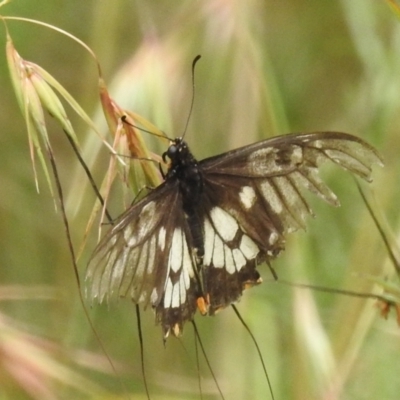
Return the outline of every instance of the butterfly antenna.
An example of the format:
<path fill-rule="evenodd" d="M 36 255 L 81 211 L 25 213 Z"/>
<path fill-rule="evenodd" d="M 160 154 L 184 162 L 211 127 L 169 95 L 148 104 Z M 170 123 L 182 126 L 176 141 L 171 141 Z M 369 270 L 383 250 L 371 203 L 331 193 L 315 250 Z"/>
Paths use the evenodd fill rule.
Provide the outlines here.
<path fill-rule="evenodd" d="M 195 335 L 197 339 L 206 362 L 214 381 L 216 385 L 221 398 L 225 400 L 221 389 L 219 385 L 215 375 L 208 358 L 207 356 L 202 342 L 198 331 L 197 326 L 193 320 L 191 320 L 194 329 Z"/>
<path fill-rule="evenodd" d="M 268 383 L 268 385 L 272 400 L 276 400 L 275 399 L 273 392 L 272 387 L 263 357 L 261 351 L 257 342 L 254 336 L 249 327 L 243 319 L 241 315 L 234 304 L 231 304 L 232 307 L 237 316 L 244 327 L 249 334 L 257 350 L 262 366 L 265 375 Z"/>
<path fill-rule="evenodd" d="M 140 309 L 138 304 L 135 305 L 137 320 L 138 332 L 140 347 L 141 366 L 141 370 L 145 388 L 146 393 L 147 397 L 148 400 L 151 400 L 147 383 L 147 380 L 145 372 L 144 355 L 144 346 L 142 333 L 141 322 L 140 313 Z"/>
<path fill-rule="evenodd" d="M 163 132 L 162 132 L 163 134 L 162 135 L 148 130 L 133 124 L 128 121 L 127 118 L 128 117 L 125 113 L 125 115 L 121 116 L 121 121 L 126 124 L 141 131 L 157 137 L 171 141 L 172 139 L 169 137 Z"/>
<path fill-rule="evenodd" d="M 182 140 L 185 137 L 187 130 L 189 122 L 192 112 L 194 103 L 195 93 L 195 67 L 198 61 L 200 60 L 201 56 L 202 55 L 197 55 L 194 59 L 192 63 L 192 96 L 191 103 L 189 111 L 189 114 L 186 123 L 182 136 Z"/>

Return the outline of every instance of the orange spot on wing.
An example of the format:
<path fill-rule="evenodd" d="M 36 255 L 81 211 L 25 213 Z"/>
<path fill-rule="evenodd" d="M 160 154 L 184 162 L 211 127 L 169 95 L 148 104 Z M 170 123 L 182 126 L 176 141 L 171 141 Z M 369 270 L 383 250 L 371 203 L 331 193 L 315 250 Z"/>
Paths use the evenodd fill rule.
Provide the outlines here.
<path fill-rule="evenodd" d="M 197 306 L 201 314 L 204 315 L 208 314 L 209 304 L 210 304 L 209 293 L 208 295 L 207 293 L 206 298 L 202 296 L 197 298 Z"/>

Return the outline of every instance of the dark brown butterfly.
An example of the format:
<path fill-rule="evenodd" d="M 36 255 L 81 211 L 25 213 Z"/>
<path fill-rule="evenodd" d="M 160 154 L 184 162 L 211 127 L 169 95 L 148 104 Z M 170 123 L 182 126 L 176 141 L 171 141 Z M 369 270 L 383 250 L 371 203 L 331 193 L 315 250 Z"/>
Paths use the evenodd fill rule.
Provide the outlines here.
<path fill-rule="evenodd" d="M 97 247 L 89 263 L 86 275 L 89 287 L 89 296 L 100 301 L 114 297 L 130 297 L 133 302 L 154 308 L 165 337 L 171 332 L 179 336 L 185 322 L 192 320 L 197 308 L 204 314 L 212 315 L 239 299 L 245 289 L 262 282 L 256 267 L 259 263 L 272 260 L 284 249 L 286 234 L 304 227 L 306 215 L 313 214 L 303 195 L 305 188 L 335 207 L 339 204 L 336 196 L 319 177 L 319 165 L 328 160 L 370 182 L 371 164 L 382 164 L 375 149 L 357 137 L 348 134 L 335 132 L 318 132 L 305 134 L 292 134 L 269 139 L 197 162 L 182 138 L 174 139 L 163 156 L 164 162 L 168 157 L 170 164 L 164 182 L 122 214 Z"/>

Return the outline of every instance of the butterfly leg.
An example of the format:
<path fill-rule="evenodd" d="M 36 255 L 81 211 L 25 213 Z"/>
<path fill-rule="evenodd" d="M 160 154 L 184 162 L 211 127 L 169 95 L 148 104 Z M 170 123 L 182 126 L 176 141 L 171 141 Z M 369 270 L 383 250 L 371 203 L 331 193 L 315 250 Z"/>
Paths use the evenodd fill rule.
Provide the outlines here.
<path fill-rule="evenodd" d="M 266 262 L 275 281 L 278 281 L 278 276 L 275 270 L 272 266 L 270 262 L 268 261 Z"/>

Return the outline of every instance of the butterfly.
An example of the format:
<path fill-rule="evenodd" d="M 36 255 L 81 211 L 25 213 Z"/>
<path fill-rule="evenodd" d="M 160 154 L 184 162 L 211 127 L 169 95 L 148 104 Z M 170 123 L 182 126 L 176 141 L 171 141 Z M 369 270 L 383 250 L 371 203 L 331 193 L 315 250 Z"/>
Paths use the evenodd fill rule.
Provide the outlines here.
<path fill-rule="evenodd" d="M 182 333 L 185 322 L 192 320 L 197 310 L 204 315 L 212 315 L 239 300 L 244 290 L 263 282 L 256 266 L 264 262 L 270 263 L 284 248 L 287 234 L 305 228 L 305 218 L 313 213 L 304 196 L 305 189 L 315 194 L 333 206 L 339 205 L 337 197 L 319 177 L 319 166 L 326 161 L 330 161 L 368 181 L 371 181 L 371 165 L 382 164 L 379 156 L 374 148 L 359 138 L 348 134 L 336 132 L 315 132 L 317 133 L 293 134 L 274 137 L 212 157 L 197 161 L 182 138 L 172 140 L 162 159 L 170 162 L 162 183 L 133 205 L 116 220 L 115 224 L 99 243 L 89 262 L 86 273 L 89 297 L 101 301 L 116 297 L 127 297 L 137 304 L 149 305 L 155 310 L 156 320 L 161 326 L 165 339 L 171 333 L 176 336 Z"/>

